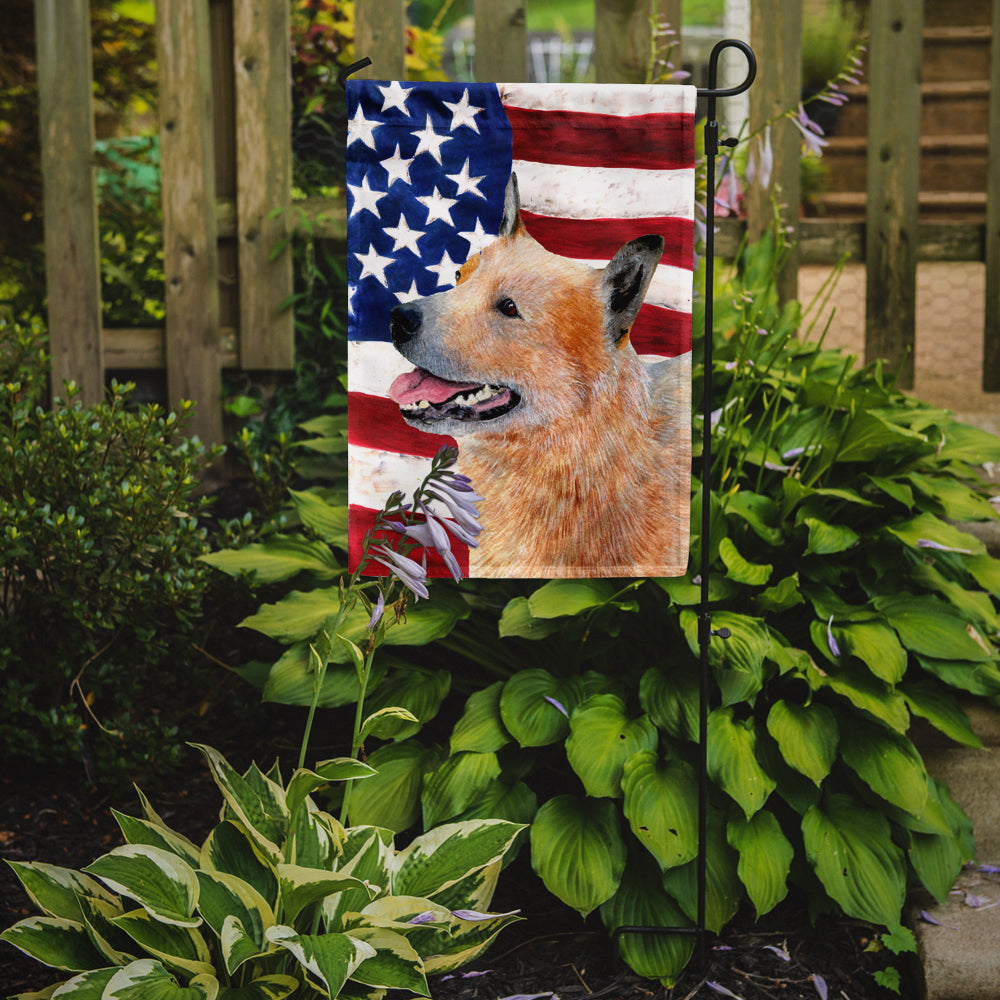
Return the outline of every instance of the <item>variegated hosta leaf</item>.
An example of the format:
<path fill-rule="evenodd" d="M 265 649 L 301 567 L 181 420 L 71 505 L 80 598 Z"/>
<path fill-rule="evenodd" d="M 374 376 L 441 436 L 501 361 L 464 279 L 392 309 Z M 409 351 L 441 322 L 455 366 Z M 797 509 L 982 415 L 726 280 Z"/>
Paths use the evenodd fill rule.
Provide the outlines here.
<path fill-rule="evenodd" d="M 95 949 L 82 923 L 64 918 L 35 916 L 20 921 L 0 933 L 0 940 L 7 942 L 45 965 L 69 971 L 81 971 L 105 966 L 105 960 Z"/>
<path fill-rule="evenodd" d="M 394 858 L 391 885 L 393 894 L 422 896 L 432 898 L 465 877 L 500 860 L 510 848 L 522 826 L 501 820 L 484 820 L 447 824 L 421 835 Z"/>
<path fill-rule="evenodd" d="M 374 895 L 374 891 L 370 889 L 358 878 L 335 871 L 326 871 L 302 867 L 297 865 L 279 864 L 277 868 L 279 879 L 282 909 L 285 918 L 293 922 L 305 907 L 346 889 L 360 889 L 369 893 L 369 899 Z"/>
<path fill-rule="evenodd" d="M 505 856 L 482 868 L 478 869 L 442 890 L 434 894 L 435 901 L 452 910 L 466 908 L 484 911 L 489 909 L 497 886 L 500 873 L 506 859 Z"/>
<path fill-rule="evenodd" d="M 756 735 L 753 718 L 742 721 L 734 720 L 732 706 L 713 710 L 708 718 L 708 732 L 707 763 L 709 776 L 742 807 L 748 818 L 761 808 L 777 783 L 761 768 L 756 755 Z"/>
<path fill-rule="evenodd" d="M 212 748 L 204 745 L 194 744 L 203 754 L 208 762 L 215 781 L 228 807 L 234 815 L 247 829 L 266 857 L 275 864 L 280 858 L 280 845 L 286 835 L 289 817 L 283 789 L 258 771 L 251 769 L 246 776 L 242 776 L 231 767 L 222 755 Z"/>
<path fill-rule="evenodd" d="M 200 868 L 205 871 L 217 871 L 232 875 L 253 886 L 272 907 L 277 906 L 278 890 L 277 875 L 272 864 L 265 856 L 242 824 L 231 821 L 224 821 L 216 826 L 205 841 L 201 849 Z"/>
<path fill-rule="evenodd" d="M 81 898 L 84 921 L 93 944 L 105 957 L 105 964 L 123 966 L 140 957 L 140 951 L 133 940 L 113 924 L 113 920 L 124 912 L 120 902 L 110 903 L 103 899 L 87 896 Z"/>
<path fill-rule="evenodd" d="M 390 989 L 404 989 L 421 996 L 430 996 L 421 957 L 403 935 L 390 929 L 361 925 L 350 932 L 351 937 L 365 942 L 375 949 L 375 955 L 363 961 L 351 975 L 351 979 L 368 986 Z"/>
<path fill-rule="evenodd" d="M 300 980 L 288 975 L 274 974 L 260 977 L 247 984 L 238 987 L 222 988 L 216 1000 L 284 1000 L 292 995 L 300 986 Z"/>
<path fill-rule="evenodd" d="M 113 918 L 112 923 L 123 931 L 148 953 L 159 959 L 168 967 L 179 969 L 189 975 L 209 974 L 213 972 L 210 952 L 202 935 L 194 929 L 160 922 L 150 916 L 145 910 L 138 909 Z"/>
<path fill-rule="evenodd" d="M 187 987 L 180 986 L 175 977 L 158 962 L 150 959 L 141 959 L 118 971 L 109 981 L 102 996 L 102 1000 L 216 1000 L 219 993 L 219 984 L 213 975 L 196 976 Z"/>
<path fill-rule="evenodd" d="M 636 837 L 657 861 L 662 870 L 686 863 L 696 856 L 698 851 L 697 782 L 690 765 L 676 760 L 661 761 L 653 750 L 646 750 L 635 754 L 626 761 L 623 774 L 624 813 Z"/>
<path fill-rule="evenodd" d="M 317 809 L 311 799 L 307 799 L 303 807 L 294 814 L 289 838 L 284 851 L 287 861 L 309 868 L 330 869 L 336 867 L 336 860 L 341 850 L 345 834 L 342 825 L 332 816 Z"/>
<path fill-rule="evenodd" d="M 626 863 L 626 848 L 620 829 L 616 805 L 608 799 L 582 799 L 567 794 L 550 799 L 541 806 L 532 825 L 530 834 L 532 866 L 552 893 L 585 916 L 613 895 L 618 887 Z"/>
<path fill-rule="evenodd" d="M 135 818 L 111 809 L 127 843 L 142 844 L 159 848 L 173 853 L 193 867 L 197 866 L 200 852 L 198 847 L 187 838 L 166 827 L 147 820 Z"/>
<path fill-rule="evenodd" d="M 566 752 L 569 763 L 582 782 L 586 792 L 589 796 L 620 798 L 623 767 L 628 757 L 640 750 L 654 750 L 658 741 L 658 730 L 647 715 L 631 720 L 626 714 L 624 702 L 615 695 L 601 694 L 591 696 L 573 711 L 570 721 L 571 733 L 566 742 Z"/>
<path fill-rule="evenodd" d="M 440 936 L 443 938 L 424 960 L 424 969 L 427 974 L 439 974 L 457 969 L 478 958 L 490 945 L 502 929 L 512 923 L 522 919 L 516 911 L 500 914 L 477 914 L 475 919 L 467 919 L 464 915 L 470 912 L 465 910 L 452 910 L 454 920 L 450 934 Z"/>
<path fill-rule="evenodd" d="M 196 927 L 201 921 L 195 913 L 199 891 L 198 880 L 192 867 L 172 852 L 143 844 L 127 844 L 114 849 L 83 870 L 97 876 L 113 891 L 136 901 L 152 916 L 161 922 L 186 927 Z"/>
<path fill-rule="evenodd" d="M 233 915 L 225 916 L 219 935 L 220 945 L 227 972 L 232 975 L 249 960 L 258 958 L 270 951 L 274 951 L 276 947 L 268 943 L 263 945 L 256 940 L 241 920 Z"/>
<path fill-rule="evenodd" d="M 79 921 L 83 917 L 79 897 L 86 896 L 103 899 L 113 904 L 117 899 L 103 887 L 96 879 L 75 870 L 38 862 L 8 861 L 9 865 L 32 901 L 45 915 Z"/>
<path fill-rule="evenodd" d="M 319 935 L 298 935 L 290 926 L 276 925 L 266 932 L 269 941 L 289 951 L 296 959 L 311 979 L 326 989 L 331 997 L 337 996 L 347 980 L 364 961 L 375 956 L 375 949 L 365 942 L 343 933 L 331 933 Z"/>
<path fill-rule="evenodd" d="M 737 816 L 729 822 L 727 830 L 728 843 L 740 853 L 737 872 L 755 908 L 758 918 L 768 912 L 788 894 L 787 879 L 795 850 L 783 833 L 775 816 L 770 812 L 761 809 L 750 820 Z"/>
<path fill-rule="evenodd" d="M 234 876 L 218 872 L 198 871 L 197 876 L 200 884 L 199 911 L 217 936 L 222 940 L 225 923 L 230 919 L 238 921 L 243 937 L 249 938 L 257 954 L 267 949 L 264 934 L 267 927 L 274 925 L 275 915 L 270 905 L 251 885 Z M 230 965 L 229 959 L 233 949 L 227 949 L 227 970 L 231 975 L 241 962 L 246 960 L 245 949 L 241 946 L 241 958 L 235 965 Z"/>
<path fill-rule="evenodd" d="M 810 808 L 803 819 L 802 827 L 806 856 L 826 890 L 848 916 L 883 925 L 892 925 L 899 922 L 905 891 L 905 866 L 901 849 L 893 843 L 889 824 L 882 813 L 867 807 L 846 794 L 832 794 L 821 803 Z"/>
<path fill-rule="evenodd" d="M 337 868 L 341 874 L 352 875 L 368 887 L 345 890 L 324 899 L 322 905 L 324 925 L 327 930 L 343 930 L 342 921 L 343 913 L 361 911 L 371 901 L 371 892 L 385 892 L 389 886 L 392 849 L 391 832 L 372 827 L 353 827 L 348 830 Z"/>
<path fill-rule="evenodd" d="M 451 736 L 450 749 L 452 754 L 462 751 L 495 752 L 510 742 L 511 736 L 503 725 L 500 708 L 500 697 L 503 686 L 503 681 L 499 681 L 471 695 L 468 699 L 462 716 L 455 725 Z"/>
<path fill-rule="evenodd" d="M 675 901 L 663 889 L 655 863 L 650 859 L 641 857 L 638 853 L 630 859 L 616 893 L 600 907 L 600 914 L 607 931 L 613 932 L 620 927 L 648 926 L 655 927 L 688 927 L 692 924 Z M 619 948 L 621 956 L 635 972 L 642 976 L 657 980 L 671 987 L 690 959 L 694 945 L 694 936 L 689 934 L 668 934 L 626 933 L 619 937 Z"/>
<path fill-rule="evenodd" d="M 118 971 L 120 967 L 116 966 L 88 971 L 73 977 L 60 985 L 53 991 L 51 987 L 42 993 L 22 994 L 10 1000 L 28 1000 L 29 997 L 34 998 L 51 997 L 57 1000 L 101 1000 L 106 986 Z"/>
<path fill-rule="evenodd" d="M 313 770 L 301 768 L 294 773 L 288 785 L 285 795 L 286 806 L 289 814 L 294 815 L 307 797 L 318 789 L 331 782 L 371 777 L 377 773 L 373 767 L 353 758 L 337 758 L 319 763 Z"/>
<path fill-rule="evenodd" d="M 425 777 L 421 799 L 424 827 L 433 827 L 444 821 L 453 819 L 478 799 L 492 782 L 499 777 L 501 769 L 495 753 L 489 752 L 462 752 L 452 755 L 435 770 Z"/>
<path fill-rule="evenodd" d="M 830 772 L 835 758 L 839 737 L 839 731 L 833 712 L 826 706 L 817 702 L 805 705 L 779 700 L 772 705 L 766 723 L 769 734 L 778 742 L 783 759 L 792 767 L 809 778 L 818 786 Z"/>

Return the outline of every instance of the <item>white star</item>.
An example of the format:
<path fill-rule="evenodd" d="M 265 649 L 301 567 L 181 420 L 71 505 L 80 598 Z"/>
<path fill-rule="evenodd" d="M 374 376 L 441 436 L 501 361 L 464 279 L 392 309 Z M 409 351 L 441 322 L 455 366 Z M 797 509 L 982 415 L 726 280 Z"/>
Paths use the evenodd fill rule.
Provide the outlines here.
<path fill-rule="evenodd" d="M 428 211 L 427 225 L 436 220 L 443 220 L 449 225 L 454 225 L 450 212 L 450 207 L 457 203 L 457 199 L 447 198 L 440 194 L 436 185 L 432 195 L 420 197 L 416 199 L 426 207 Z"/>
<path fill-rule="evenodd" d="M 347 184 L 348 188 L 353 196 L 353 200 L 350 211 L 352 216 L 366 209 L 370 211 L 378 218 L 377 202 L 386 195 L 386 192 L 381 192 L 370 190 L 367 175 L 363 177 L 361 186 Z"/>
<path fill-rule="evenodd" d="M 422 152 L 428 152 L 438 163 L 442 165 L 440 147 L 444 142 L 452 140 L 450 136 L 436 134 L 433 130 L 430 114 L 427 114 L 425 124 L 425 129 L 410 133 L 419 138 L 419 143 L 414 155 L 415 157 Z"/>
<path fill-rule="evenodd" d="M 354 141 L 359 139 L 366 145 L 373 149 L 377 148 L 372 134 L 376 128 L 380 127 L 381 123 L 365 119 L 362 108 L 359 104 L 354 118 L 349 121 L 347 143 L 348 147 Z"/>
<path fill-rule="evenodd" d="M 455 181 L 457 188 L 456 194 L 461 195 L 467 193 L 472 193 L 485 199 L 486 197 L 478 188 L 479 182 L 485 179 L 485 175 L 472 178 L 469 174 L 469 159 L 467 158 L 460 172 L 456 174 L 452 174 L 446 175 L 449 179 Z"/>
<path fill-rule="evenodd" d="M 404 247 L 411 250 L 417 257 L 421 254 L 416 244 L 426 233 L 410 229 L 404 216 L 401 212 L 397 227 L 384 227 L 384 232 L 394 238 L 393 252 Z"/>
<path fill-rule="evenodd" d="M 409 173 L 409 168 L 414 159 L 405 159 L 400 156 L 400 148 L 398 142 L 395 151 L 392 157 L 380 161 L 381 166 L 385 168 L 388 174 L 388 186 L 391 186 L 394 181 L 401 180 L 408 184 L 411 183 Z"/>
<path fill-rule="evenodd" d="M 482 226 L 481 220 L 477 219 L 474 231 L 457 232 L 457 235 L 463 239 L 467 240 L 469 244 L 469 257 L 474 256 L 494 241 L 495 237 L 491 234 L 486 233 Z"/>
<path fill-rule="evenodd" d="M 348 311 L 350 315 L 354 315 L 353 302 L 353 298 L 357 288 L 356 284 L 350 283 L 348 285 Z"/>
<path fill-rule="evenodd" d="M 406 107 L 406 99 L 407 93 L 403 89 L 399 81 L 392 81 L 386 86 L 379 86 L 378 90 L 382 93 L 384 100 L 381 111 L 384 112 L 392 107 L 399 108 L 404 114 L 408 114 Z"/>
<path fill-rule="evenodd" d="M 452 261 L 447 251 L 445 251 L 441 260 L 437 265 L 427 266 L 427 270 L 438 275 L 437 286 L 443 285 L 449 287 L 456 284 L 459 265 Z"/>
<path fill-rule="evenodd" d="M 370 245 L 368 250 L 365 254 L 355 253 L 354 255 L 362 264 L 362 272 L 359 278 L 359 282 L 368 276 L 374 276 L 382 285 L 387 286 L 385 271 L 386 267 L 395 262 L 393 258 L 381 256 L 374 249 L 373 245 Z"/>
<path fill-rule="evenodd" d="M 395 292 L 395 296 L 400 302 L 404 303 L 416 300 L 422 297 L 417 289 L 415 278 L 411 283 L 409 290 L 405 291 L 399 291 Z"/>
<path fill-rule="evenodd" d="M 484 108 L 470 105 L 468 88 L 458 103 L 443 102 L 446 107 L 452 111 L 452 121 L 450 127 L 451 132 L 455 130 L 460 126 L 466 125 L 478 133 L 479 129 L 473 117 Z"/>

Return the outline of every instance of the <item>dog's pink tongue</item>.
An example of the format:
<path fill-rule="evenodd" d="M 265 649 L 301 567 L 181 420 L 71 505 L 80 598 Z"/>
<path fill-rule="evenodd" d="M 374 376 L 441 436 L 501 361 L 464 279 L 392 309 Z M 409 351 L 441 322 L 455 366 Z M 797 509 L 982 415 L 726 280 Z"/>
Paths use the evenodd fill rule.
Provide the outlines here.
<path fill-rule="evenodd" d="M 479 388 L 479 384 L 472 382 L 454 382 L 442 379 L 420 368 L 396 377 L 390 388 L 390 396 L 395 403 L 402 405 L 413 404 L 424 401 L 434 404 L 443 403 L 458 393 Z"/>

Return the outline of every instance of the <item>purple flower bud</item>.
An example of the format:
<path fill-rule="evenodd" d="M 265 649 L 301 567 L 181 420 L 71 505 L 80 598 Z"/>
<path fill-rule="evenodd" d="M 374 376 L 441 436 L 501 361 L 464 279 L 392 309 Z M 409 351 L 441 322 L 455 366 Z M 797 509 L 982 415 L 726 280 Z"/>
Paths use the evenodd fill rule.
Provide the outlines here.
<path fill-rule="evenodd" d="M 563 705 L 558 700 L 551 696 L 545 695 L 543 699 L 552 705 L 562 714 L 568 718 L 569 714 Z"/>
<path fill-rule="evenodd" d="M 407 921 L 408 924 L 422 924 L 436 921 L 436 914 L 432 911 L 424 911 Z"/>
<path fill-rule="evenodd" d="M 426 585 L 426 568 L 417 563 L 413 560 L 394 551 L 384 545 L 373 546 L 371 551 L 379 554 L 372 556 L 373 560 L 388 568 L 409 589 L 418 597 L 428 598 L 429 594 Z"/>
<path fill-rule="evenodd" d="M 973 551 L 966 549 L 948 546 L 929 539 L 920 538 L 916 541 L 918 547 L 971 555 Z"/>
<path fill-rule="evenodd" d="M 378 597 L 367 627 L 368 632 L 373 631 L 381 619 L 384 612 L 384 596 L 381 590 L 379 590 Z"/>
<path fill-rule="evenodd" d="M 841 650 L 832 633 L 832 627 L 833 615 L 831 614 L 828 623 L 827 634 L 828 644 L 831 652 L 834 657 L 839 658 L 841 655 Z"/>
<path fill-rule="evenodd" d="M 815 989 L 821 1000 L 827 1000 L 828 996 L 828 987 L 823 977 L 817 974 L 813 974 L 811 977 Z"/>

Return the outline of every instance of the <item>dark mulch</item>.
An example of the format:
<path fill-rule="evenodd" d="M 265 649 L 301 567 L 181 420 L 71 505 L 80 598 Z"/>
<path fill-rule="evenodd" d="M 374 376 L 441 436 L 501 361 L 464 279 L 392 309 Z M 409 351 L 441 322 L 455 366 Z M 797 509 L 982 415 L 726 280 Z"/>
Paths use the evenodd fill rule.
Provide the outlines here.
<path fill-rule="evenodd" d="M 725 990 L 745 1000 L 785 1000 L 821 997 L 824 984 L 830 1000 L 884 1000 L 892 996 L 874 984 L 873 973 L 892 963 L 903 972 L 902 997 L 917 995 L 907 967 L 884 952 L 865 951 L 872 940 L 872 929 L 856 922 L 826 918 L 812 927 L 800 902 L 788 902 L 756 926 L 750 916 L 741 914 L 720 938 L 706 941 L 706 969 L 688 969 L 672 991 L 635 975 L 615 958 L 611 944 L 594 916 L 585 923 L 544 892 L 523 856 L 503 874 L 494 907 L 501 910 L 520 908 L 526 920 L 504 931 L 491 949 L 470 967 L 450 978 L 432 977 L 431 986 L 435 1000 L 492 1000 L 519 995 L 622 1000 L 680 1000 L 726 996 Z M 71 783 L 73 777 L 8 775 L 0 779 L 0 859 L 37 860 L 78 869 L 122 841 L 110 807 L 138 815 L 135 795 L 124 791 L 108 796 Z M 219 798 L 204 766 L 192 751 L 192 766 L 149 794 L 164 821 L 196 840 L 206 835 L 217 817 Z M 61 978 L 5 944 L 0 944 L 0 995 L 42 987 Z M 31 906 L 8 866 L 0 865 L 0 928 L 32 914 Z M 291 748 L 291 728 L 279 717 L 276 742 Z M 246 760 L 240 744 L 219 742 L 235 763 Z"/>

